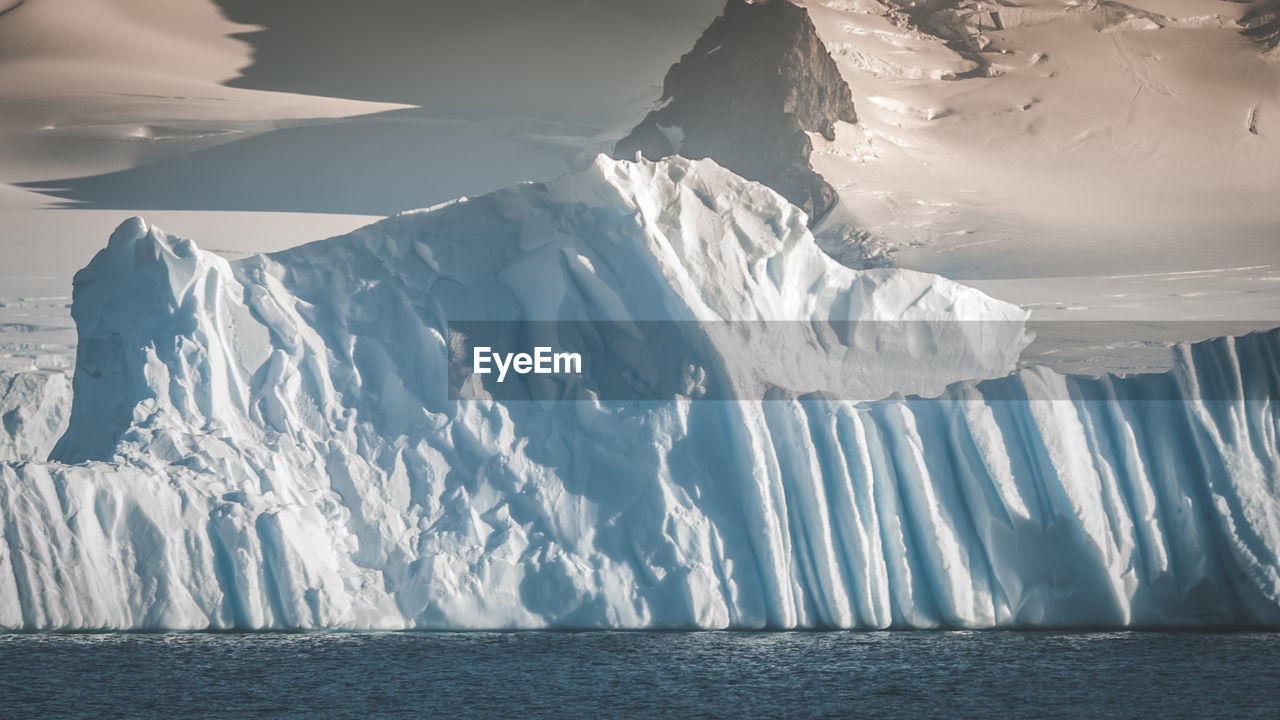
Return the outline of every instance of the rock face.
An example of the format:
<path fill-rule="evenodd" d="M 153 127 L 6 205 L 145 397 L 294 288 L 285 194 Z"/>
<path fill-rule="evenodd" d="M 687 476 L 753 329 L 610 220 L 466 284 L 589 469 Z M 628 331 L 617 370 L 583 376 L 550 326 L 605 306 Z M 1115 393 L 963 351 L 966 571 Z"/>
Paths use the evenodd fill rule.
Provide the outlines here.
<path fill-rule="evenodd" d="M 743 177 L 769 186 L 809 215 L 811 225 L 836 203 L 835 190 L 809 166 L 812 144 L 807 131 L 834 138 L 835 122 L 856 122 L 851 92 L 813 26 L 806 10 L 783 0 L 755 3 L 730 0 L 723 15 L 713 22 L 691 50 L 669 72 L 664 83 L 663 104 L 616 145 L 615 157 L 629 159 L 638 152 L 650 160 L 677 154 L 694 159 L 711 158 Z"/>
<path fill-rule="evenodd" d="M 1280 49 L 1280 0 L 1272 0 L 1258 3 L 1241 17 L 1240 22 L 1243 34 L 1260 44 L 1265 51 L 1276 52 Z"/>

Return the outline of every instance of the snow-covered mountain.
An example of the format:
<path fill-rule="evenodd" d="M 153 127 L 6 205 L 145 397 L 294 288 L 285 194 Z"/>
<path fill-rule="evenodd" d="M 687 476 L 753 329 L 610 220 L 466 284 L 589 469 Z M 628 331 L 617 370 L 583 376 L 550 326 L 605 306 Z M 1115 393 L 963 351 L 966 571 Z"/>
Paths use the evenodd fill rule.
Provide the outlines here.
<path fill-rule="evenodd" d="M 1269 196 L 1280 180 L 1280 96 L 1276 93 L 1275 2 L 1059 0 L 988 1 L 806 0 L 749 3 L 732 0 L 691 52 L 670 68 L 661 105 L 617 147 L 619 157 L 683 152 L 708 157 L 771 186 L 822 217 L 814 232 L 828 253 L 855 267 L 892 265 L 936 272 L 1032 308 L 1039 320 L 1273 320 L 1279 217 Z M 1100 340 L 1082 350 L 1064 367 L 1129 368 Z M 771 91 L 775 84 L 807 89 L 792 96 Z M 846 86 L 858 115 L 843 111 Z M 1186 325 L 1183 340 L 1205 339 Z"/>
<path fill-rule="evenodd" d="M 601 158 L 583 172 L 389 219 L 345 236 L 233 263 L 132 219 L 76 278 L 73 312 L 79 335 L 71 423 L 49 462 L 0 463 L 0 628 L 981 627 L 1013 625 L 1190 625 L 1280 622 L 1280 494 L 1276 490 L 1280 335 L 1258 335 L 1182 348 L 1173 374 L 1087 381 L 1029 369 L 1004 378 L 1026 341 L 1023 310 L 943 278 L 904 270 L 852 271 L 819 252 L 802 213 L 775 193 L 706 161 L 623 162 Z M 911 322 L 918 343 L 859 368 L 891 389 L 944 394 L 858 403 L 804 385 L 805 375 L 779 371 L 788 357 L 840 356 L 849 346 L 815 335 L 810 347 L 774 347 L 773 358 L 748 355 L 708 324 L 698 370 L 709 378 L 768 385 L 768 400 L 603 402 L 581 384 L 562 402 L 449 399 L 451 321 L 827 321 L 840 318 Z"/>

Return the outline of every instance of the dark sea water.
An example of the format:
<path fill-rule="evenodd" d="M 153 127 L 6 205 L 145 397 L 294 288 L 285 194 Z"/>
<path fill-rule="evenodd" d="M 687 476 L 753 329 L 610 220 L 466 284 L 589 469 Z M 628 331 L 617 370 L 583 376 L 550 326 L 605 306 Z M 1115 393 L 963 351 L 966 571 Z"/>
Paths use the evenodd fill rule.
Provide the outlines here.
<path fill-rule="evenodd" d="M 140 718 L 617 717 L 988 717 L 1280 718 L 1280 634 L 972 632 L 786 633 L 645 633 L 508 633 L 0 635 L 0 716 L 7 718 Z"/>

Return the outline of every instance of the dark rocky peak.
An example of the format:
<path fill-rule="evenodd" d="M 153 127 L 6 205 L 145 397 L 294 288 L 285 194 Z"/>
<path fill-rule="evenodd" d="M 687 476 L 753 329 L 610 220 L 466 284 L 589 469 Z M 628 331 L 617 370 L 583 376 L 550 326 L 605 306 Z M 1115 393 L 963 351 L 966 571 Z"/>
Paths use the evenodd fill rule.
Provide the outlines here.
<path fill-rule="evenodd" d="M 1244 35 L 1254 40 L 1266 51 L 1275 52 L 1280 51 L 1280 0 L 1264 0 L 1256 3 L 1240 18 L 1240 24 Z"/>
<path fill-rule="evenodd" d="M 748 3 L 744 0 L 729 0 L 727 7 L 698 40 L 693 49 L 667 72 L 661 104 L 615 147 L 615 157 L 632 158 L 637 152 L 652 160 L 676 154 L 695 159 L 708 157 L 738 174 L 771 187 L 810 215 L 811 225 L 835 203 L 836 193 L 810 166 L 812 144 L 806 131 L 833 139 L 837 121 L 856 122 L 851 92 L 815 29 L 806 10 L 784 0 Z"/>

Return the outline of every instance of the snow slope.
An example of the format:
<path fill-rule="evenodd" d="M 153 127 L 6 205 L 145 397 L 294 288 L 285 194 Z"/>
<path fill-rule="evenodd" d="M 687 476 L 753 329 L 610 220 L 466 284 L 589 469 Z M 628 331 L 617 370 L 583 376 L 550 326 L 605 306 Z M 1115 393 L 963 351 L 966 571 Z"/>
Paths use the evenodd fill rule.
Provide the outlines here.
<path fill-rule="evenodd" d="M 295 211 L 381 215 L 562 173 L 591 145 L 610 146 L 656 97 L 663 70 L 714 13 L 714 0 L 656 0 L 647 4 L 500 0 L 483 5 L 372 0 L 359 4 L 336 0 L 281 0 L 271 3 L 215 0 L 38 0 L 0 16 L 0 182 L 33 182 L 44 192 L 101 208 Z M 406 202 L 401 187 L 407 180 L 421 189 Z"/>
<path fill-rule="evenodd" d="M 70 276 L 98 250 L 95 238 L 109 231 L 123 216 L 118 212 L 74 212 L 57 208 L 52 198 L 19 189 L 14 184 L 111 172 L 177 157 L 281 129 L 328 125 L 346 118 L 397 109 L 404 105 L 229 87 L 224 84 L 252 62 L 252 46 L 241 38 L 256 27 L 228 21 L 210 0 L 32 0 L 4 5 L 0 28 L 0 371 L 69 368 L 73 360 L 75 335 L 67 311 L 71 294 Z M 277 249 L 273 235 L 294 239 L 347 231 L 370 220 L 364 217 L 163 214 L 158 217 L 172 227 L 208 238 L 215 248 Z M 219 178 L 221 185 L 236 185 L 238 174 Z"/>
<path fill-rule="evenodd" d="M 403 105 L 226 87 L 224 83 L 252 62 L 250 45 L 232 36 L 255 28 L 227 21 L 214 3 L 203 0 L 41 0 L 22 3 L 0 17 L 0 183 L 53 179 L 116 170 L 302 123 L 333 119 L 394 109 Z"/>
<path fill-rule="evenodd" d="M 1280 176 L 1280 63 L 1242 31 L 1250 13 L 1266 4 L 1212 0 L 1129 3 L 1098 1 L 1036 0 L 908 3 L 895 0 L 811 0 L 803 2 L 850 88 L 859 111 L 859 126 L 839 126 L 834 142 L 815 138 L 814 166 L 840 193 L 844 216 L 830 218 L 832 232 L 847 221 L 873 238 L 866 254 L 893 253 L 896 263 L 962 280 L 1077 278 L 1269 265 L 1273 277 L 1280 262 L 1275 241 L 1280 217 L 1271 198 Z M 1088 294 L 1089 305 L 1111 306 L 1106 294 Z M 1123 283 L 1112 283 L 1111 293 L 1123 293 Z"/>
<path fill-rule="evenodd" d="M 819 253 L 802 214 L 774 193 L 701 160 L 634 164 L 601 159 L 582 173 L 390 219 L 343 237 L 232 263 L 131 219 L 78 277 L 73 313 L 80 333 L 72 419 L 50 463 L 0 464 L 0 626 L 15 628 L 947 627 L 1276 623 L 1280 614 L 1276 474 L 1277 334 L 1183 347 L 1173 374 L 1087 381 L 1029 369 L 1003 378 L 1023 344 L 1024 311 L 942 278 L 904 270 L 850 271 Z M 450 401 L 446 323 L 459 320 L 824 320 L 841 315 L 916 321 L 935 340 L 962 327 L 1013 328 L 1008 334 L 919 354 L 926 372 L 890 376 L 927 387 L 953 382 L 941 398 L 857 403 L 818 394 L 797 398 L 794 378 L 769 370 L 770 360 L 730 352 L 710 329 L 704 367 L 711 377 L 748 378 L 780 389 L 765 401 L 601 402 L 581 387 L 573 402 Z M 993 380 L 961 383 L 976 367 Z"/>

